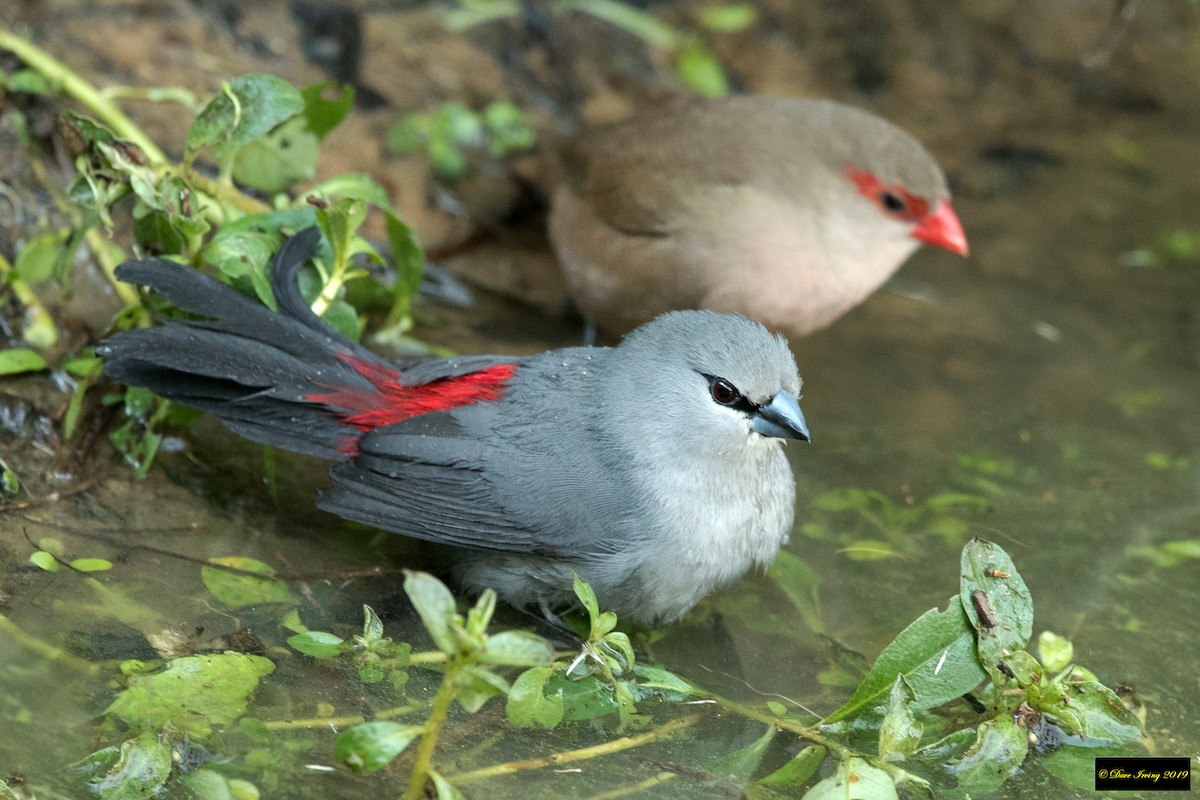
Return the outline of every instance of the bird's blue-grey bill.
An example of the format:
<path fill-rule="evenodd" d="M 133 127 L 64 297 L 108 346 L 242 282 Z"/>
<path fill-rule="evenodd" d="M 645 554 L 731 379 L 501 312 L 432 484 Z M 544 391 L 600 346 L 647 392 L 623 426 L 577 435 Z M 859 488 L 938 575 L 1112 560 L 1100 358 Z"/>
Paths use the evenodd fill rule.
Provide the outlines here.
<path fill-rule="evenodd" d="M 764 436 L 776 438 L 810 441 L 809 429 L 796 397 L 784 390 L 779 390 L 767 405 L 760 407 L 751 425 L 752 430 Z"/>

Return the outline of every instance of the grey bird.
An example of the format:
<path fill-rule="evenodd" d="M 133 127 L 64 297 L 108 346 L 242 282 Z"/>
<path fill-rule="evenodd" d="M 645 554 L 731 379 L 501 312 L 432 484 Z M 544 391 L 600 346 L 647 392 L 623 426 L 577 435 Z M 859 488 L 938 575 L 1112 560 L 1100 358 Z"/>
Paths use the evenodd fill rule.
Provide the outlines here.
<path fill-rule="evenodd" d="M 97 348 L 111 377 L 218 415 L 231 430 L 254 441 L 335 460 L 330 487 L 316 499 L 319 507 L 347 519 L 450 547 L 455 556 L 451 571 L 467 591 L 493 588 L 514 607 L 553 614 L 573 604 L 573 572 L 590 582 L 604 607 L 652 626 L 675 622 L 707 594 L 734 581 L 750 569 L 770 564 L 792 528 L 796 485 L 781 442 L 810 439 L 798 401 L 802 381 L 786 341 L 743 317 L 704 311 L 668 312 L 632 332 L 616 348 L 567 348 L 525 357 L 483 356 L 391 363 L 334 331 L 314 315 L 298 291 L 295 272 L 312 254 L 319 235 L 311 228 L 285 241 L 272 266 L 278 313 L 194 270 L 159 258 L 125 263 L 118 270 L 121 280 L 151 286 L 186 311 L 208 318 L 119 333 Z"/>

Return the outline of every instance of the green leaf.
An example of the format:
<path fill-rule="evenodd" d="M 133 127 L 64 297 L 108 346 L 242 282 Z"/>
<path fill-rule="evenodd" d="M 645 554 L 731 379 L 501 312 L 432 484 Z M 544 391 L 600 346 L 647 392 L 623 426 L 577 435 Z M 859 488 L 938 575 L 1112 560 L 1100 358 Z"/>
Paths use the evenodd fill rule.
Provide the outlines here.
<path fill-rule="evenodd" d="M 113 566 L 112 562 L 99 558 L 78 558 L 69 562 L 69 566 L 73 569 L 80 572 L 97 572 L 111 570 Z"/>
<path fill-rule="evenodd" d="M 396 270 L 396 291 L 410 297 L 418 291 L 424 270 L 425 253 L 413 229 L 402 221 L 389 207 L 381 206 L 385 215 L 385 222 L 393 263 Z"/>
<path fill-rule="evenodd" d="M 390 199 L 387 192 L 379 183 L 369 176 L 361 173 L 342 173 L 313 187 L 309 193 L 332 198 L 354 198 L 380 208 L 390 208 Z"/>
<path fill-rule="evenodd" d="M 238 148 L 264 135 L 289 118 L 301 113 L 304 108 L 304 100 L 298 91 L 284 80 L 274 76 L 262 74 L 252 74 L 235 78 L 203 108 L 190 127 L 187 137 L 187 148 L 191 153 L 201 149 L 210 149 L 223 160 Z"/>
<path fill-rule="evenodd" d="M 506 713 L 509 723 L 519 728 L 539 726 L 548 729 L 555 728 L 564 717 L 564 703 L 561 688 L 548 696 L 544 691 L 549 678 L 557 673 L 554 667 L 539 667 L 524 671 L 513 683 L 508 695 L 506 706 Z"/>
<path fill-rule="evenodd" d="M 451 626 L 458 616 L 454 597 L 446 586 L 433 576 L 423 572 L 406 570 L 404 588 L 436 646 L 443 652 L 449 655 L 457 653 L 458 647 L 454 637 L 451 632 Z"/>
<path fill-rule="evenodd" d="M 317 138 L 323 139 L 340 124 L 353 108 L 355 100 L 355 90 L 350 84 L 341 84 L 336 81 L 327 81 L 306 87 L 301 93 L 304 105 L 302 112 L 308 128 Z M 338 93 L 336 97 L 328 97 L 335 89 Z"/>
<path fill-rule="evenodd" d="M 705 692 L 672 672 L 660 667 L 639 664 L 633 667 L 633 672 L 638 681 L 639 690 L 652 690 L 665 692 L 669 695 L 678 695 L 680 699 L 706 694 Z"/>
<path fill-rule="evenodd" d="M 699 13 L 699 21 L 706 28 L 715 32 L 724 33 L 735 33 L 745 30 L 756 22 L 758 14 L 757 9 L 752 3 L 736 3 L 728 5 L 710 5 L 701 9 Z"/>
<path fill-rule="evenodd" d="M 423 733 L 423 726 L 405 725 L 390 721 L 373 721 L 352 727 L 339 735 L 334 745 L 334 755 L 336 759 L 356 772 L 363 773 L 373 772 L 387 765 L 417 737 Z"/>
<path fill-rule="evenodd" d="M 233 162 L 233 177 L 239 183 L 247 187 L 271 194 L 278 193 L 299 182 L 310 179 L 315 175 L 319 154 L 319 138 L 308 129 L 304 117 L 294 117 L 287 120 L 271 131 L 239 148 Z"/>
<path fill-rule="evenodd" d="M 706 97 L 721 97 L 727 95 L 730 89 L 724 70 L 717 60 L 698 37 L 690 37 L 676 55 L 676 69 L 685 85 L 694 91 Z"/>
<path fill-rule="evenodd" d="M 344 649 L 345 640 L 328 632 L 318 631 L 310 631 L 288 637 L 287 642 L 291 647 L 304 654 L 319 658 L 327 658 L 339 655 Z"/>
<path fill-rule="evenodd" d="M 1066 731 L 1086 739 L 1122 744 L 1138 742 L 1142 738 L 1141 726 L 1137 718 L 1112 691 L 1098 682 L 1090 680 L 1080 681 L 1068 681 L 1065 677 L 1051 682 L 1043 691 L 1036 705 L 1037 709 L 1053 719 Z"/>
<path fill-rule="evenodd" d="M 4 86 L 9 92 L 53 96 L 58 93 L 58 87 L 47 77 L 42 73 L 33 69 L 19 69 L 7 75 L 0 71 L 0 86 Z"/>
<path fill-rule="evenodd" d="M 362 326 L 356 309 L 345 300 L 337 299 L 330 303 L 322 316 L 323 320 L 333 328 L 343 335 L 352 340 L 357 341 L 361 337 Z"/>
<path fill-rule="evenodd" d="M 889 694 L 885 714 L 880 727 L 878 751 L 881 761 L 902 761 L 914 751 L 919 743 L 923 733 L 923 726 L 917 722 L 912 707 L 912 693 L 902 676 L 898 675 Z"/>
<path fill-rule="evenodd" d="M 104 800 L 139 800 L 159 793 L 170 776 L 173 768 L 170 748 L 156 732 L 147 731 L 134 738 L 129 739 L 122 743 L 113 761 L 105 765 L 104 774 L 92 777 L 88 782 L 88 788 Z M 93 762 L 89 767 L 102 768 L 102 762 Z"/>
<path fill-rule="evenodd" d="M 44 370 L 48 365 L 44 358 L 34 350 L 26 348 L 12 348 L 0 352 L 0 375 L 9 375 Z"/>
<path fill-rule="evenodd" d="M 546 666 L 554 662 L 555 651 L 543 638 L 531 633 L 520 631 L 505 631 L 487 637 L 483 651 L 478 654 L 479 661 L 483 663 L 502 666 L 531 667 Z"/>
<path fill-rule="evenodd" d="M 889 773 L 877 767 L 872 766 L 861 758 L 851 757 L 841 761 L 833 774 L 818 783 L 803 795 L 802 800 L 898 800 L 895 784 Z"/>
<path fill-rule="evenodd" d="M 740 785 L 745 784 L 758 767 L 766 750 L 776 731 L 773 726 L 768 726 L 763 735 L 757 740 L 746 746 L 717 758 L 708 764 L 707 771 L 716 776 L 728 778 L 732 784 Z"/>
<path fill-rule="evenodd" d="M 1072 641 L 1048 630 L 1042 632 L 1038 638 L 1038 651 L 1042 665 L 1046 671 L 1054 673 L 1063 670 L 1072 662 L 1074 656 Z"/>
<path fill-rule="evenodd" d="M 446 779 L 435 770 L 431 770 L 429 774 L 435 790 L 436 795 L 436 800 L 466 800 L 461 792 Z"/>
<path fill-rule="evenodd" d="M 457 692 L 454 700 L 469 713 L 474 713 L 493 697 L 510 692 L 510 686 L 504 679 L 487 669 L 479 666 L 466 666 L 459 674 L 456 682 Z"/>
<path fill-rule="evenodd" d="M 511 103 L 504 101 L 494 101 L 484 108 L 482 115 L 483 123 L 487 132 L 489 143 L 488 148 L 490 156 L 499 157 L 516 150 L 523 150 L 532 147 L 535 142 L 535 131 L 529 124 L 521 110 Z"/>
<path fill-rule="evenodd" d="M 821 618 L 818 592 L 820 577 L 804 560 L 783 549 L 777 556 L 768 573 L 793 604 L 807 628 L 814 633 L 824 633 L 824 627 Z"/>
<path fill-rule="evenodd" d="M 996 684 L 1003 684 L 1003 676 L 996 666 L 1007 656 L 1024 649 L 1032 633 L 1033 605 L 1030 593 L 1009 557 L 999 546 L 976 537 L 963 548 L 961 559 L 960 600 L 970 622 L 978 633 L 978 658 Z"/>
<path fill-rule="evenodd" d="M 883 703 L 898 675 L 903 675 L 914 696 L 913 711 L 923 710 L 943 704 L 972 690 L 987 677 L 979 663 L 975 650 L 975 638 L 959 600 L 955 596 L 945 611 L 929 610 L 906 628 L 884 649 L 848 702 L 825 719 L 826 724 Z"/>
<path fill-rule="evenodd" d="M 795 788 L 807 782 L 816 772 L 825 758 L 826 752 L 824 747 L 817 745 L 811 745 L 804 748 L 780 768 L 756 781 L 754 785 L 783 788 Z"/>
<path fill-rule="evenodd" d="M 56 233 L 48 233 L 35 238 L 29 242 L 22 248 L 13 265 L 16 275 L 26 282 L 32 284 L 40 283 L 51 277 L 63 243 L 61 236 Z"/>
<path fill-rule="evenodd" d="M 273 577 L 275 569 L 260 561 L 248 557 L 228 556 L 208 559 L 212 563 L 235 568 L 243 572 L 238 572 L 206 566 L 201 568 L 201 577 L 209 593 L 220 602 L 233 609 L 263 603 L 291 603 L 297 601 L 286 583 Z"/>
<path fill-rule="evenodd" d="M 59 561 L 51 553 L 41 550 L 39 550 L 30 555 L 29 560 L 40 568 L 48 572 L 57 572 L 60 568 Z"/>
<path fill-rule="evenodd" d="M 1095 758 L 1099 757 L 1137 755 L 1130 748 L 1117 746 L 1083 747 L 1064 743 L 1057 750 L 1039 755 L 1036 762 L 1040 767 L 1069 785 L 1090 792 L 1095 790 L 1096 766 Z"/>
<path fill-rule="evenodd" d="M 229 652 L 221 654 L 198 655 L 174 659 L 161 672 L 136 674 L 128 677 L 128 685 L 104 711 L 104 715 L 115 717 L 136 730 L 156 730 L 167 724 L 196 738 L 206 738 L 214 729 L 228 725 L 244 713 L 250 697 L 262 677 L 272 672 L 275 667 L 269 659 L 254 655 Z"/>
<path fill-rule="evenodd" d="M 1022 764 L 1027 754 L 1029 741 L 1026 732 L 1017 726 L 1010 714 L 1004 713 L 999 716 L 981 723 L 977 728 L 975 742 L 952 769 L 957 779 L 957 788 L 959 792 L 975 797 L 989 794 L 999 788 Z"/>
<path fill-rule="evenodd" d="M 562 671 L 558 671 L 547 679 L 545 693 L 552 696 L 557 694 L 563 698 L 563 720 L 568 721 L 579 721 L 593 719 L 609 715 L 619 710 L 619 706 L 613 695 L 612 686 L 596 675 L 587 675 L 577 679 L 567 678 Z"/>
<path fill-rule="evenodd" d="M 384 626 L 381 619 L 371 607 L 364 604 L 363 607 L 364 617 L 364 621 L 362 637 L 363 641 L 369 645 L 373 645 L 382 642 L 384 638 Z"/>

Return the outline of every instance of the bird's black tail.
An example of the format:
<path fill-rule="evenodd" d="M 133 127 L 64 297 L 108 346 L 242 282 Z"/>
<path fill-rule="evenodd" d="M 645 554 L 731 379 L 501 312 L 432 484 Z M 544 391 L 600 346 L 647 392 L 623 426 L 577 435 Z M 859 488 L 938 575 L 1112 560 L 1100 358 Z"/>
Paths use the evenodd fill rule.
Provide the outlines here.
<path fill-rule="evenodd" d="M 272 262 L 271 283 L 278 308 L 277 313 L 194 269 L 163 259 L 132 260 L 120 266 L 116 274 L 122 281 L 149 286 L 170 299 L 180 309 L 209 319 L 170 322 L 157 327 L 127 331 L 105 340 L 96 352 L 105 359 L 105 373 L 122 383 L 145 387 L 170 400 L 217 414 L 231 430 L 254 441 L 324 458 L 344 458 L 357 452 L 357 441 L 367 426 L 356 424 L 355 415 L 369 409 L 388 383 L 397 381 L 400 375 L 382 359 L 332 329 L 315 315 L 300 294 L 295 273 L 314 252 L 320 233 L 311 227 L 286 240 Z"/>

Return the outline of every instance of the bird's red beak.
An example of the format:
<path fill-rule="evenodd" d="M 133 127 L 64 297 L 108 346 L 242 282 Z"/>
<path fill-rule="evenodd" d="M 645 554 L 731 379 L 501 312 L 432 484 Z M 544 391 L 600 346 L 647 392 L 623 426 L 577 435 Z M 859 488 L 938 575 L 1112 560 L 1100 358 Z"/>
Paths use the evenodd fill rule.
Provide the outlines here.
<path fill-rule="evenodd" d="M 911 235 L 915 238 L 926 243 L 943 248 L 964 256 L 968 255 L 968 244 L 960 222 L 956 214 L 948 202 L 943 200 L 933 213 L 923 218 Z"/>

